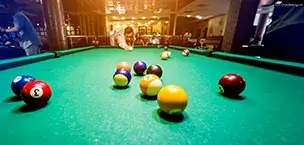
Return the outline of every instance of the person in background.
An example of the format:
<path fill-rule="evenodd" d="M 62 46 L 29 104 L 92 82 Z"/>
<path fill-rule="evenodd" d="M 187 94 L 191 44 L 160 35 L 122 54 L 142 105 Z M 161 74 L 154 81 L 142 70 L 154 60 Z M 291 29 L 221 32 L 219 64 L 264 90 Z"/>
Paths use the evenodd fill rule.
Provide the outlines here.
<path fill-rule="evenodd" d="M 183 43 L 187 43 L 192 36 L 191 32 L 190 31 L 189 29 L 187 32 L 186 30 L 186 34 L 185 32 L 183 39 Z"/>
<path fill-rule="evenodd" d="M 0 26 L 0 31 L 4 32 L 5 33 L 9 33 L 14 32 L 18 33 L 19 38 L 18 38 L 20 45 L 25 51 L 27 56 L 39 54 L 42 44 L 35 29 L 33 25 L 27 16 L 21 12 L 17 9 L 17 3 L 13 0 L 4 0 L 4 4 L 5 6 L 13 16 L 13 19 L 14 27 L 13 27 L 9 29 L 4 29 L 1 27 Z"/>
<path fill-rule="evenodd" d="M 208 48 L 205 42 L 205 39 L 201 38 L 198 38 L 196 43 L 194 45 L 196 49 L 207 49 Z"/>
<path fill-rule="evenodd" d="M 108 33 L 110 37 L 110 44 L 111 46 L 115 46 L 115 39 L 114 35 L 115 31 L 114 30 L 113 25 L 110 25 L 110 31 L 109 29 Z"/>
<path fill-rule="evenodd" d="M 134 45 L 135 41 L 135 39 L 134 32 L 132 27 L 127 27 L 123 30 L 125 31 L 115 31 L 114 35 L 113 38 L 114 36 L 114 41 L 117 42 L 118 46 L 123 49 L 126 50 L 133 50 Z"/>
<path fill-rule="evenodd" d="M 158 38 L 156 38 L 157 34 L 155 31 L 152 36 L 152 38 L 151 38 L 149 43 L 153 45 L 159 45 L 160 43 Z"/>
<path fill-rule="evenodd" d="M 138 45 L 142 45 L 142 38 L 139 33 L 136 33 L 135 40 L 135 44 Z"/>
<path fill-rule="evenodd" d="M 149 40 L 147 36 L 142 36 L 141 42 L 143 46 L 147 46 L 149 44 Z"/>

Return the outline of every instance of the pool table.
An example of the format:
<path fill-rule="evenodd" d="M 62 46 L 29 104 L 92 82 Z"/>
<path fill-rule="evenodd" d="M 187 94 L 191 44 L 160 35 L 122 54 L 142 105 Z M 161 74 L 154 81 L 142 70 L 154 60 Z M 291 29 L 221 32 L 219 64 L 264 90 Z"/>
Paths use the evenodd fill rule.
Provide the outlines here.
<path fill-rule="evenodd" d="M 131 52 L 115 48 L 100 47 L 96 48 L 89 47 L 44 54 L 0 62 L 1 89 L 0 98 L 0 142 L 4 145 L 93 145 L 97 144 L 101 145 L 108 144 L 118 145 L 123 144 L 133 145 L 137 144 L 146 145 L 184 145 L 188 144 L 199 145 L 207 144 L 212 145 L 297 145 L 304 144 L 304 91 L 303 86 L 304 80 L 302 76 L 259 67 L 245 63 L 238 62 L 220 58 L 221 52 L 215 52 L 205 55 L 193 52 L 187 57 L 183 56 L 180 50 L 185 48 L 171 46 L 172 57 L 168 60 L 160 60 L 160 54 L 164 48 L 136 48 Z M 187 92 L 189 100 L 188 105 L 179 120 L 171 120 L 161 115 L 158 105 L 156 100 L 148 100 L 141 97 L 139 82 L 142 77 L 134 75 L 127 89 L 115 89 L 112 78 L 117 64 L 124 61 L 132 65 L 139 60 L 145 61 L 148 65 L 159 64 L 164 72 L 162 77 L 163 85 L 177 85 L 181 87 Z M 53 95 L 46 107 L 38 109 L 29 109 L 23 101 L 16 99 L 10 88 L 11 80 L 21 74 L 27 74 L 46 82 L 52 87 Z M 228 98 L 219 94 L 218 81 L 226 73 L 238 73 L 245 79 L 247 85 L 245 90 L 238 98 Z M 231 56 L 225 54 L 229 57 L 243 57 L 241 56 Z M 261 57 L 259 61 L 265 61 Z"/>

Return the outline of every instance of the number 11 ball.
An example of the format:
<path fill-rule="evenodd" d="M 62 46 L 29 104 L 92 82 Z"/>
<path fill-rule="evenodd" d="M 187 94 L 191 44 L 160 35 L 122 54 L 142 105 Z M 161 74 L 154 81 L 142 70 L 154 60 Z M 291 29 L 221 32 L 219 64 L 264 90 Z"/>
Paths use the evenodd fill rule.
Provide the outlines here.
<path fill-rule="evenodd" d="M 131 78 L 131 73 L 128 71 L 124 69 L 121 69 L 117 70 L 113 76 L 113 80 L 116 86 L 119 87 L 124 87 L 128 86 L 129 82 L 130 84 Z"/>
<path fill-rule="evenodd" d="M 235 74 L 226 74 L 219 80 L 218 85 L 220 90 L 222 94 L 227 96 L 230 97 L 236 97 L 241 93 L 243 92 L 246 86 L 245 80 L 239 75 Z"/>
<path fill-rule="evenodd" d="M 21 96 L 23 100 L 27 105 L 32 106 L 42 106 L 47 104 L 52 95 L 52 90 L 50 86 L 46 83 L 42 81 L 36 80 L 31 82 L 30 82 L 25 85 L 22 90 Z"/>
<path fill-rule="evenodd" d="M 20 96 L 22 94 L 20 94 L 22 90 L 22 89 L 27 83 L 35 80 L 35 78 L 31 76 L 27 75 L 20 75 L 22 76 L 18 76 L 15 78 L 14 79 L 11 84 L 11 89 L 16 96 Z"/>

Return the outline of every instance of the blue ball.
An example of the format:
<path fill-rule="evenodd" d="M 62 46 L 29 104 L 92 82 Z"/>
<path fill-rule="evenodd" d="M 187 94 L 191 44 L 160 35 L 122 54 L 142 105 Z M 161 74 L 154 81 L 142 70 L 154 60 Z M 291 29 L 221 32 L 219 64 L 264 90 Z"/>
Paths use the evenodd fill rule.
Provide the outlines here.
<path fill-rule="evenodd" d="M 15 77 L 15 78 L 11 83 L 11 89 L 13 93 L 17 96 L 20 96 L 21 94 L 21 92 L 24 86 L 29 82 L 36 80 L 34 77 L 27 75 L 23 75 L 19 76 Z"/>
<path fill-rule="evenodd" d="M 128 71 L 124 69 L 118 69 L 113 76 L 113 80 L 116 86 L 120 87 L 124 87 L 128 86 L 129 82 L 130 84 L 131 78 L 131 73 Z"/>

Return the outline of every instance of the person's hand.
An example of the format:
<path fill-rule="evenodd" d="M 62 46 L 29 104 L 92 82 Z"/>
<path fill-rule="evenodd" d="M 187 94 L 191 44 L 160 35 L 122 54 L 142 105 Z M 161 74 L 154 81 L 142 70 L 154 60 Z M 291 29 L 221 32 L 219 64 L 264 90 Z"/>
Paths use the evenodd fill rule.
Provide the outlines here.
<path fill-rule="evenodd" d="M 4 44 L 7 45 L 11 45 L 11 43 L 12 42 L 8 41 Z"/>

